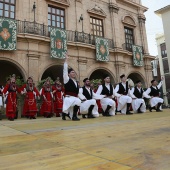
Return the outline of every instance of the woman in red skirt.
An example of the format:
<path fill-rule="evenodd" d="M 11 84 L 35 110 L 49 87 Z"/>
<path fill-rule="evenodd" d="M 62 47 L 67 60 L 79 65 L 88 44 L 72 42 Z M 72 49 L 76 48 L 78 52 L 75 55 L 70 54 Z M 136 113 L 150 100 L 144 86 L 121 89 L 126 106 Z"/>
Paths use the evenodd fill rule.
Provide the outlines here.
<path fill-rule="evenodd" d="M 48 78 L 47 78 L 45 83 L 44 84 L 43 88 L 41 90 L 41 95 L 43 99 L 41 107 L 40 112 L 41 115 L 47 118 L 51 118 L 53 115 L 53 99 L 52 88 L 50 80 L 52 79 Z"/>
<path fill-rule="evenodd" d="M 36 97 L 40 98 L 40 95 L 33 82 L 33 80 L 30 76 L 27 81 L 27 84 L 24 84 L 21 88 L 21 94 L 25 95 L 24 103 L 23 114 L 26 117 L 32 119 L 36 119 L 36 117 L 35 117 L 38 111 L 36 103 Z"/>
<path fill-rule="evenodd" d="M 6 84 L 6 85 L 3 90 L 3 94 L 6 95 L 7 95 L 6 104 L 6 115 L 7 117 L 10 121 L 14 121 L 15 116 L 16 118 L 17 106 L 17 92 L 20 93 L 20 91 L 18 87 L 16 85 L 16 81 L 15 76 L 14 74 L 11 78 L 11 79 L 10 83 Z"/>
<path fill-rule="evenodd" d="M 62 87 L 62 84 L 60 82 L 59 77 L 55 82 L 54 86 L 52 88 L 53 93 L 54 97 L 54 112 L 56 115 L 56 117 L 59 117 L 60 115 L 60 113 L 62 113 L 63 102 L 64 90 Z"/>

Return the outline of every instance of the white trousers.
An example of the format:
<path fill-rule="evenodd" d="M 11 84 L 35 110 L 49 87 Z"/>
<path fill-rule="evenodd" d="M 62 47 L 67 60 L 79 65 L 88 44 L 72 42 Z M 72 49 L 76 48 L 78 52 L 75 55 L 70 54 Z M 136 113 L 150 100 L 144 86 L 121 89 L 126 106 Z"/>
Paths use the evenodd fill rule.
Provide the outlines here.
<path fill-rule="evenodd" d="M 0 106 L 3 106 L 3 103 L 2 96 L 0 96 Z"/>
<path fill-rule="evenodd" d="M 138 99 L 133 99 L 132 102 L 132 107 L 134 112 L 136 113 L 141 104 L 142 104 L 141 108 L 140 109 L 141 112 L 146 112 L 146 105 L 144 99 L 140 99 L 142 98 Z"/>
<path fill-rule="evenodd" d="M 91 100 L 87 100 L 81 103 L 80 108 L 80 113 L 83 114 L 87 114 L 88 112 L 89 107 L 92 105 L 94 105 L 94 107 L 92 111 L 92 115 L 97 118 L 98 116 L 99 118 L 98 107 L 96 103 L 96 100 L 94 99 L 89 99 Z"/>
<path fill-rule="evenodd" d="M 118 99 L 117 97 L 118 101 L 118 106 L 117 110 L 120 111 L 121 111 L 122 114 L 126 114 L 127 108 L 127 103 L 132 103 L 132 98 L 126 95 L 124 95 L 120 96 Z"/>
<path fill-rule="evenodd" d="M 103 111 L 105 111 L 108 105 L 111 106 L 110 110 L 109 111 L 109 115 L 113 116 L 114 114 L 115 116 L 115 112 L 116 106 L 115 101 L 109 98 L 104 98 L 100 100 Z"/>
<path fill-rule="evenodd" d="M 150 99 L 150 103 L 151 107 L 153 107 L 157 105 L 159 103 L 163 103 L 163 99 L 158 97 L 154 97 Z"/>
<path fill-rule="evenodd" d="M 67 96 L 64 98 L 63 105 L 63 110 L 62 111 L 67 114 L 69 113 L 71 118 L 72 116 L 73 118 L 73 108 L 75 105 L 80 106 L 81 102 L 82 101 L 78 98 L 73 96 Z"/>

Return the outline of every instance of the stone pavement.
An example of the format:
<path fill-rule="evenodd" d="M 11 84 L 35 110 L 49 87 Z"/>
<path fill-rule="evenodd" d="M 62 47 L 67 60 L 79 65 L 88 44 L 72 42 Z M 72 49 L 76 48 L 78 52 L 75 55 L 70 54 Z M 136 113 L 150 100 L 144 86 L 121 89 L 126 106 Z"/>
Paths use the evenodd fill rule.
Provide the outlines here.
<path fill-rule="evenodd" d="M 142 114 L 128 115 L 125 116 L 119 115 L 112 117 L 102 117 L 94 119 L 84 119 L 79 122 L 69 121 L 62 121 L 61 118 L 50 118 L 52 119 L 39 118 L 35 120 L 31 120 L 22 118 L 13 122 L 6 120 L 0 121 L 0 170 L 80 170 L 170 170 L 170 110 L 168 109 L 160 113 L 155 112 Z"/>

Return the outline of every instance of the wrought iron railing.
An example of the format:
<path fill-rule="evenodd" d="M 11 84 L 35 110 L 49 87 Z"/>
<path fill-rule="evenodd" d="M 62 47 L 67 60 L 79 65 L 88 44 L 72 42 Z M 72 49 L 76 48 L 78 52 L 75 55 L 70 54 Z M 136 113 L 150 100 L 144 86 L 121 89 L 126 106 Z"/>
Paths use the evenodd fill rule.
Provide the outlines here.
<path fill-rule="evenodd" d="M 123 45 L 122 43 L 122 47 L 125 51 L 126 50 L 130 52 L 132 52 L 132 45 L 134 44 L 125 43 Z M 141 45 L 142 49 L 142 53 L 144 54 L 144 50 L 142 46 Z"/>
<path fill-rule="evenodd" d="M 18 29 L 18 33 L 25 33 L 37 35 L 43 36 L 50 37 L 50 26 L 45 25 L 43 24 L 39 24 L 35 22 L 23 21 L 19 21 L 18 19 L 17 23 Z M 93 35 L 82 32 L 74 31 L 67 30 L 67 41 L 76 42 L 78 42 L 88 44 L 95 45 L 95 36 Z M 106 39 L 108 40 L 108 44 L 109 48 L 114 48 L 114 44 L 112 39 Z"/>

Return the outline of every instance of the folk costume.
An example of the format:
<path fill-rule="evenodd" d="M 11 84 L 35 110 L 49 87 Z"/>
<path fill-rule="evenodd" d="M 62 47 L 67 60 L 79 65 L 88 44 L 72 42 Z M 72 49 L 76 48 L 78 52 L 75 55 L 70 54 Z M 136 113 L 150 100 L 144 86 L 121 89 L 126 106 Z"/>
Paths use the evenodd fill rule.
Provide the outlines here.
<path fill-rule="evenodd" d="M 91 89 L 89 85 L 88 87 L 87 85 L 79 89 L 79 96 L 78 94 L 79 98 L 83 101 L 82 102 L 80 106 L 80 112 L 83 116 L 83 118 L 86 118 L 85 114 L 86 115 L 87 113 L 87 118 L 95 118 L 99 117 L 98 107 L 96 101 L 97 98 L 99 100 L 105 97 L 105 95 L 98 95 L 94 93 L 92 89 Z M 90 79 L 86 78 L 83 81 L 84 83 L 88 80 Z"/>
<path fill-rule="evenodd" d="M 96 93 L 97 94 L 106 96 L 100 100 L 100 101 L 102 108 L 103 112 L 102 113 L 103 116 L 113 116 L 115 115 L 116 105 L 114 100 L 113 100 L 115 96 L 114 91 L 114 90 L 113 86 L 109 83 L 105 83 L 101 85 L 100 85 Z M 105 78 L 104 79 L 110 76 L 107 75 L 103 77 Z"/>
<path fill-rule="evenodd" d="M 36 97 L 40 97 L 40 95 L 33 82 L 33 80 L 30 76 L 27 81 L 27 84 L 24 84 L 21 88 L 21 93 L 25 95 L 24 104 L 23 111 L 23 115 L 28 118 L 32 119 L 36 119 L 36 117 L 35 117 L 38 111 L 36 103 Z"/>
<path fill-rule="evenodd" d="M 56 117 L 59 117 L 60 115 L 60 113 L 62 113 L 63 104 L 64 94 L 64 88 L 63 90 L 62 85 L 59 80 L 59 79 L 57 80 L 56 81 L 53 87 L 52 88 L 53 93 L 54 105 L 54 112 L 56 115 Z"/>
<path fill-rule="evenodd" d="M 3 92 L 4 95 L 8 94 L 6 100 L 6 114 L 7 118 L 11 121 L 14 121 L 15 116 L 16 118 L 17 106 L 17 92 L 20 93 L 20 91 L 16 84 L 15 76 L 13 75 L 11 79 L 11 82 L 4 87 Z"/>
<path fill-rule="evenodd" d="M 130 91 L 130 96 L 132 99 L 132 106 L 134 113 L 142 113 L 146 112 L 146 106 L 145 102 L 143 98 L 144 97 L 143 94 L 144 91 L 142 87 L 134 86 L 136 87 L 133 87 Z M 139 81 L 136 82 L 137 84 L 141 82 Z"/>
<path fill-rule="evenodd" d="M 52 87 L 50 82 L 50 78 L 47 78 L 47 79 L 42 89 L 41 88 L 42 103 L 40 110 L 40 114 L 43 116 L 47 118 L 51 118 L 53 115 L 53 98 Z"/>
<path fill-rule="evenodd" d="M 150 98 L 150 107 L 149 109 L 151 113 L 153 108 L 154 109 L 158 112 L 161 112 L 162 110 L 161 105 L 162 107 L 163 102 L 164 102 L 162 98 L 158 97 L 160 96 L 160 89 L 163 83 L 163 81 L 162 81 L 157 85 L 156 86 L 152 84 L 155 82 L 155 80 L 152 80 L 151 83 L 152 85 L 144 92 L 144 95 L 149 98 Z"/>
<path fill-rule="evenodd" d="M 117 111 L 120 111 L 122 115 L 123 114 L 133 114 L 130 111 L 130 107 L 132 102 L 132 98 L 131 97 L 130 98 L 128 94 L 129 92 L 129 84 L 127 80 L 126 83 L 122 82 L 116 85 L 115 91 L 116 97 L 117 95 L 118 106 Z M 124 74 L 120 76 L 121 79 L 126 76 Z"/>
<path fill-rule="evenodd" d="M 79 109 L 81 102 L 81 101 L 78 97 L 79 90 L 79 86 L 75 79 L 69 78 L 68 73 L 72 72 L 73 70 L 74 69 L 69 69 L 68 71 L 68 65 L 65 61 L 64 66 L 63 73 L 64 85 L 65 91 L 65 95 L 63 103 L 63 108 L 62 119 L 65 120 L 66 120 L 66 115 L 74 121 L 81 120 L 77 117 L 77 113 Z"/>

